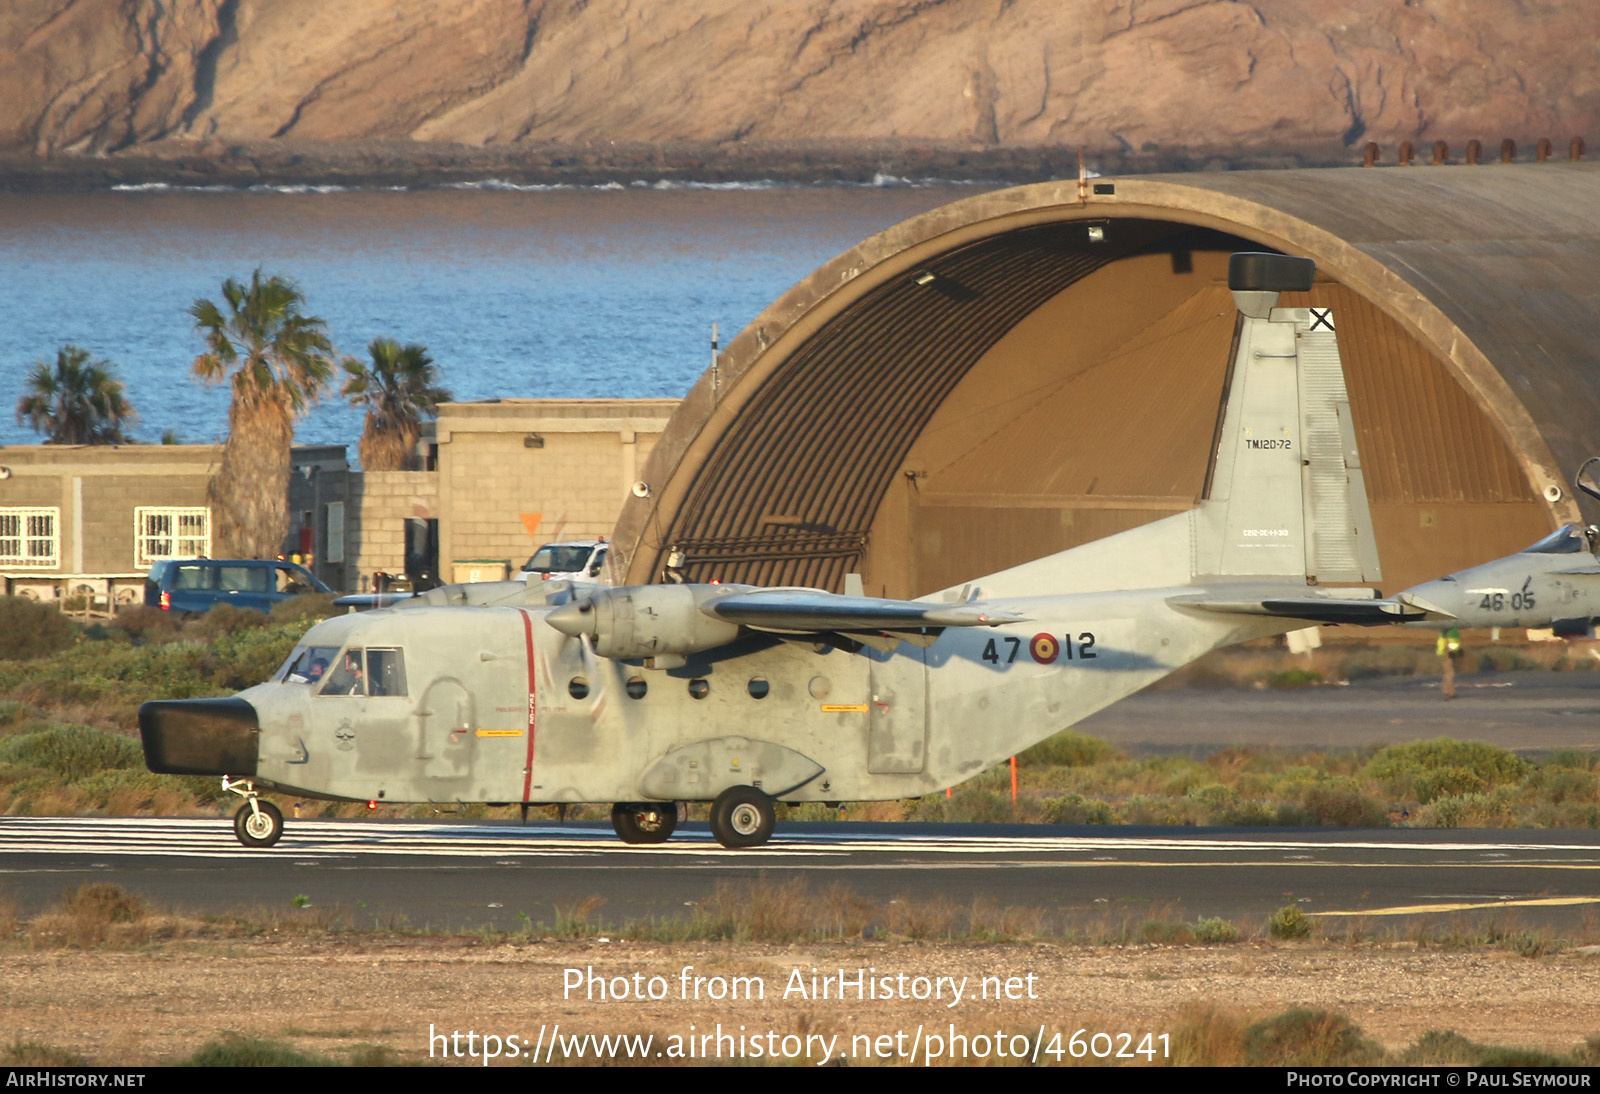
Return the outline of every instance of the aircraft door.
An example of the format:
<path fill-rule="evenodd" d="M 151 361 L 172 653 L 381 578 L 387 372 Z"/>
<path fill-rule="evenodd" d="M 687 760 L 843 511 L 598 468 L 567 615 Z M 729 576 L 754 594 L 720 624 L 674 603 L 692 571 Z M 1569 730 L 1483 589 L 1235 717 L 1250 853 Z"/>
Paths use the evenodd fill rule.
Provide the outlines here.
<path fill-rule="evenodd" d="M 417 710 L 418 734 L 416 758 L 423 779 L 460 779 L 470 777 L 475 740 L 475 713 L 473 695 L 460 681 L 452 677 L 439 677 L 430 683 Z"/>
<path fill-rule="evenodd" d="M 926 649 L 902 642 L 891 653 L 870 650 L 871 672 L 870 718 L 868 736 L 868 771 L 874 774 L 914 774 L 924 770 L 927 752 L 927 674 Z"/>

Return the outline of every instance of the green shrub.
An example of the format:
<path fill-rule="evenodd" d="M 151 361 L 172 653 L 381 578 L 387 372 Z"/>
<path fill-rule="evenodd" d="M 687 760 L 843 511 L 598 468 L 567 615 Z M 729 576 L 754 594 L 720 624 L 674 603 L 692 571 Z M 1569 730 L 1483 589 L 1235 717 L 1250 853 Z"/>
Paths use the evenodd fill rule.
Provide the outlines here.
<path fill-rule="evenodd" d="M 1353 827 L 1388 827 L 1388 816 L 1386 807 L 1363 794 L 1355 781 L 1344 777 L 1336 777 L 1313 785 L 1305 790 L 1299 803 L 1314 824 L 1320 826 Z"/>
<path fill-rule="evenodd" d="M 178 633 L 180 620 L 168 611 L 163 611 L 157 607 L 141 604 L 123 607 L 111 621 L 111 629 L 122 632 L 130 641 L 137 643 L 168 641 Z"/>
<path fill-rule="evenodd" d="M 1281 824 L 1283 820 L 1278 810 L 1266 803 L 1255 801 L 1243 801 L 1218 812 L 1207 818 L 1208 824 L 1230 827 L 1265 827 Z"/>
<path fill-rule="evenodd" d="M 969 785 L 956 789 L 948 800 L 943 794 L 929 795 L 917 800 L 907 816 L 908 820 L 938 823 L 1000 823 L 1016 821 L 1017 817 L 1009 796 L 984 787 Z"/>
<path fill-rule="evenodd" d="M 1080 767 L 1125 758 L 1123 754 L 1102 740 L 1068 730 L 1057 733 L 1019 754 L 1017 760 L 1019 766 L 1049 766 Z"/>
<path fill-rule="evenodd" d="M 1248 1027 L 1244 1035 L 1245 1055 L 1251 1063 L 1269 1066 L 1356 1066 L 1381 1060 L 1382 1048 L 1365 1037 L 1359 1027 L 1342 1014 L 1305 1008 L 1295 1008 Z"/>
<path fill-rule="evenodd" d="M 1046 799 L 1041 803 L 1044 823 L 1067 825 L 1112 825 L 1120 823 L 1117 813 L 1109 804 L 1103 801 L 1088 799 L 1078 794 L 1070 794 L 1060 797 Z"/>
<path fill-rule="evenodd" d="M 1483 742 L 1438 738 L 1430 741 L 1412 742 L 1387 748 L 1378 753 L 1367 766 L 1366 775 L 1386 783 L 1393 797 L 1416 800 L 1424 804 L 1442 796 L 1452 796 L 1522 781 L 1529 766 L 1510 752 Z"/>
<path fill-rule="evenodd" d="M 1532 1067 L 1559 1067 L 1570 1066 L 1571 1061 L 1540 1050 L 1511 1046 L 1490 1046 L 1485 1049 L 1475 1065 L 1482 1067 L 1519 1068 Z"/>
<path fill-rule="evenodd" d="M 1232 923 L 1219 917 L 1203 917 L 1193 925 L 1192 932 L 1197 941 L 1209 944 L 1221 944 L 1237 942 L 1240 937 L 1239 929 Z"/>
<path fill-rule="evenodd" d="M 79 725 L 51 725 L 41 729 L 0 738 L 0 763 L 42 770 L 69 782 L 103 771 L 142 766 L 142 751 L 138 742 L 130 738 Z"/>
<path fill-rule="evenodd" d="M 1537 795 L 1540 799 L 1553 803 L 1577 802 L 1592 804 L 1600 799 L 1600 778 L 1590 771 L 1569 766 L 1556 766 L 1553 760 L 1550 765 L 1533 771 L 1528 777 L 1524 785 L 1525 789 Z"/>
<path fill-rule="evenodd" d="M 314 623 L 344 611 L 333 606 L 334 594 L 309 593 L 292 597 L 274 604 L 266 618 L 273 624 L 298 626 L 304 630 Z"/>
<path fill-rule="evenodd" d="M 228 1033 L 222 1040 L 209 1042 L 192 1056 L 176 1065 L 186 1067 L 288 1067 L 331 1066 L 330 1061 L 323 1057 L 303 1053 L 287 1044 Z"/>
<path fill-rule="evenodd" d="M 1478 1063 L 1484 1051 L 1484 1047 L 1453 1031 L 1435 1031 L 1427 1032 L 1403 1052 L 1398 1061 L 1402 1066 L 1470 1066 Z"/>
<path fill-rule="evenodd" d="M 1490 793 L 1476 793 L 1440 798 L 1424 806 L 1416 812 L 1415 822 L 1418 826 L 1447 828 L 1464 827 L 1512 827 L 1516 822 L 1518 812 L 1514 792 L 1508 787 L 1502 787 Z"/>
<path fill-rule="evenodd" d="M 1267 924 L 1269 932 L 1274 938 L 1283 939 L 1308 938 L 1311 932 L 1311 924 L 1309 920 L 1298 906 L 1291 904 L 1280 909 L 1269 918 Z"/>
<path fill-rule="evenodd" d="M 24 1068 L 63 1067 L 90 1067 L 90 1062 L 86 1057 L 66 1049 L 38 1042 L 17 1040 L 0 1049 L 0 1066 Z"/>
<path fill-rule="evenodd" d="M 1271 674 L 1267 679 L 1268 685 L 1275 689 L 1297 689 L 1318 686 L 1324 683 L 1324 677 L 1318 672 L 1300 668 L 1294 668 Z"/>
<path fill-rule="evenodd" d="M 56 653 L 73 645 L 72 625 L 58 609 L 26 598 L 13 596 L 0 596 L 0 660 L 29 661 Z"/>

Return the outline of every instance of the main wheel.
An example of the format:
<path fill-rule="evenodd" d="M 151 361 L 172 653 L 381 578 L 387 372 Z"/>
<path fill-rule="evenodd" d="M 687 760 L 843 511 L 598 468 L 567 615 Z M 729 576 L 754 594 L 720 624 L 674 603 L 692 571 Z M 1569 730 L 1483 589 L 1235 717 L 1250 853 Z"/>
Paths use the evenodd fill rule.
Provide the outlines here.
<path fill-rule="evenodd" d="M 749 786 L 735 786 L 723 791 L 713 802 L 710 813 L 710 823 L 713 835 L 727 848 L 743 848 L 759 846 L 768 841 L 775 827 L 775 813 L 772 799 L 759 789 Z"/>
<path fill-rule="evenodd" d="M 675 829 L 678 818 L 676 802 L 662 803 L 616 803 L 613 807 L 611 817 L 614 828 L 618 836 L 625 844 L 653 844 L 665 842 Z"/>
<path fill-rule="evenodd" d="M 270 847 L 280 840 L 284 827 L 282 812 L 269 801 L 257 800 L 257 810 L 253 810 L 248 801 L 235 813 L 234 824 L 236 836 L 243 845 L 250 848 L 263 848 Z"/>

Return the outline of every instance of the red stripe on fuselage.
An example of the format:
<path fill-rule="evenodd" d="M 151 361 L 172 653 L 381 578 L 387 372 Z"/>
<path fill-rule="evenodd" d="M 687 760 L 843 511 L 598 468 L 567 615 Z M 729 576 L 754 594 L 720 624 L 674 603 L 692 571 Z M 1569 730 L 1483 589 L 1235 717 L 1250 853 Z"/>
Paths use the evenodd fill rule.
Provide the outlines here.
<path fill-rule="evenodd" d="M 535 660 L 535 650 L 531 617 L 526 610 L 518 609 L 524 621 L 528 680 L 527 717 L 527 747 L 524 786 L 522 800 L 525 804 L 530 798 L 536 727 L 536 710 L 537 694 Z"/>

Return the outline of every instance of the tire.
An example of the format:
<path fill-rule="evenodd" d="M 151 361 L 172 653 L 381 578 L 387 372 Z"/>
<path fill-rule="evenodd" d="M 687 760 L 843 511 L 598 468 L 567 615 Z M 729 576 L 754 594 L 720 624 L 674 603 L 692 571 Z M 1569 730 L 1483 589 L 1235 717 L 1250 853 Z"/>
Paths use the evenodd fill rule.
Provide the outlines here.
<path fill-rule="evenodd" d="M 723 846 L 734 849 L 756 847 L 767 842 L 775 828 L 775 812 L 772 799 L 759 789 L 749 786 L 736 786 L 723 791 L 713 802 L 710 813 L 710 824 L 714 836 Z"/>
<path fill-rule="evenodd" d="M 672 835 L 678 820 L 677 806 L 675 802 L 661 803 L 616 803 L 613 807 L 611 817 L 616 834 L 625 844 L 656 844 L 664 842 Z"/>
<path fill-rule="evenodd" d="M 241 844 L 248 848 L 267 848 L 277 843 L 283 834 L 284 824 L 281 811 L 269 801 L 257 800 L 258 813 L 252 810 L 250 803 L 246 802 L 236 813 L 234 819 L 235 834 Z"/>

